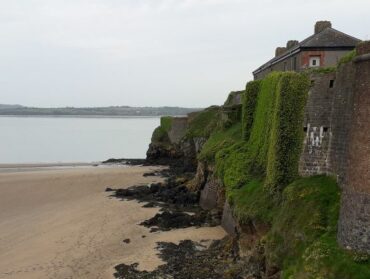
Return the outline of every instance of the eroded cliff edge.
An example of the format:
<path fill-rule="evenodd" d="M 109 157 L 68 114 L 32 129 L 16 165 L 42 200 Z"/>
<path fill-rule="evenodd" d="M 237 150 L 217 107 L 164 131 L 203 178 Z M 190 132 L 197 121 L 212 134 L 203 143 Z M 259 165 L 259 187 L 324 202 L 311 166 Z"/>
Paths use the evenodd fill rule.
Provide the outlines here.
<path fill-rule="evenodd" d="M 215 106 L 182 118 L 163 117 L 160 126 L 154 131 L 147 157 L 149 162 L 175 165 L 185 171 L 194 173 L 194 178 L 186 185 L 191 191 L 200 192 L 200 204 L 207 209 L 218 209 L 223 212 L 222 224 L 226 231 L 237 240 L 240 255 L 245 258 L 245 265 L 259 265 L 259 275 L 255 278 L 370 278 L 370 191 L 369 166 L 370 77 L 369 42 L 358 45 L 356 52 L 344 59 L 337 68 L 323 69 L 308 73 L 274 72 L 263 80 L 249 82 L 244 91 L 233 92 L 222 107 Z"/>

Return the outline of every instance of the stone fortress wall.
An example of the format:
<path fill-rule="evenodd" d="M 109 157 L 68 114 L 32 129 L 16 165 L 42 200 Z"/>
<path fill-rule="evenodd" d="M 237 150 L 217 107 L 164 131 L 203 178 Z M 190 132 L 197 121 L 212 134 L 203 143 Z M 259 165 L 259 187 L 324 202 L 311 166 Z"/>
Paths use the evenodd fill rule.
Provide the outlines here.
<path fill-rule="evenodd" d="M 345 247 L 360 251 L 370 251 L 370 42 L 360 44 L 357 48 L 357 56 L 354 61 L 341 65 L 336 72 L 311 74 L 311 80 L 312 84 L 305 110 L 304 129 L 306 135 L 300 160 L 299 169 L 301 175 L 308 176 L 321 174 L 334 175 L 343 191 L 338 233 L 338 240 Z M 233 219 L 229 205 L 224 200 L 220 200 L 220 191 L 221 183 L 210 176 L 205 182 L 201 195 L 201 205 L 207 209 L 214 208 L 225 202 L 223 218 L 223 224 L 226 230 L 232 235 L 237 229 L 237 224 Z M 185 132 L 187 125 L 186 118 L 175 118 L 169 134 L 172 142 L 178 143 Z M 240 92 L 233 92 L 229 102 L 222 111 L 227 118 L 238 114 L 233 111 L 240 106 Z M 202 172 L 208 172 L 205 168 Z M 188 115 L 190 120 L 192 115 Z"/>
<path fill-rule="evenodd" d="M 312 74 L 311 79 L 312 85 L 305 111 L 304 129 L 306 133 L 303 151 L 300 160 L 299 170 L 301 175 L 306 176 L 321 174 L 331 175 L 335 176 L 343 192 L 342 197 L 340 218 L 338 232 L 338 240 L 343 246 L 360 251 L 370 251 L 370 41 L 359 45 L 356 50 L 357 56 L 354 61 L 341 65 L 335 73 L 319 74 Z"/>
<path fill-rule="evenodd" d="M 352 116 L 349 132 L 347 163 L 347 167 L 344 181 L 340 216 L 338 232 L 338 239 L 341 244 L 348 248 L 357 250 L 370 252 L 370 41 L 359 45 L 357 48 L 357 56 L 354 60 L 354 71 L 355 71 Z"/>

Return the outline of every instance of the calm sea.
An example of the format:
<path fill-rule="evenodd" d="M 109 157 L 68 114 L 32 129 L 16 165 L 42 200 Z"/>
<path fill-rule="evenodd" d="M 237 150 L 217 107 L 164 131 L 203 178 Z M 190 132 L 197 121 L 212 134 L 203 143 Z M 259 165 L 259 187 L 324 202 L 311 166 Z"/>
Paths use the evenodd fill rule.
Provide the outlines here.
<path fill-rule="evenodd" d="M 152 132 L 159 124 L 159 118 L 97 118 L 93 117 L 89 118 L 75 117 L 0 117 L 0 163 L 44 163 L 67 162 L 94 162 L 104 160 L 110 158 L 145 158 L 146 151 L 150 142 Z"/>

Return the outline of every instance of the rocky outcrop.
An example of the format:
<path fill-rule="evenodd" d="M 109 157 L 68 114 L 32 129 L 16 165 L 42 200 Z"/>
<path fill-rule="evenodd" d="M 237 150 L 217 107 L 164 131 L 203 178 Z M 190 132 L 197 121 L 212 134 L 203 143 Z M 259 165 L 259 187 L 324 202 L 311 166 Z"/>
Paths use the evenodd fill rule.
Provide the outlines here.
<path fill-rule="evenodd" d="M 174 117 L 170 119 L 170 126 L 165 128 L 163 124 L 159 127 L 156 130 L 153 134 L 152 140 L 148 148 L 146 161 L 150 164 L 168 165 L 182 167 L 184 171 L 196 171 L 197 161 L 196 156 L 199 151 L 206 140 L 202 138 L 196 138 L 186 137 L 186 133 L 188 126 L 188 117 Z M 162 133 L 160 137 L 155 137 L 156 131 Z"/>

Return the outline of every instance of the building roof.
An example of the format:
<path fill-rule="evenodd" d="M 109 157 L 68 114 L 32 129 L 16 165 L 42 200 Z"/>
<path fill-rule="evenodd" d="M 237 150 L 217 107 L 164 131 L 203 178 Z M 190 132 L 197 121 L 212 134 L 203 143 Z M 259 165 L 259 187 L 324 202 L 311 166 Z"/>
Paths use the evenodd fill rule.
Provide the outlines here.
<path fill-rule="evenodd" d="M 253 72 L 255 74 L 281 61 L 286 59 L 302 50 L 317 49 L 353 49 L 361 40 L 339 31 L 333 28 L 329 27 L 322 31 L 307 38 L 278 56 L 270 60 L 266 63 L 261 66 Z"/>

